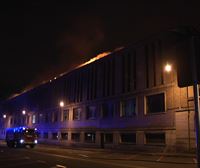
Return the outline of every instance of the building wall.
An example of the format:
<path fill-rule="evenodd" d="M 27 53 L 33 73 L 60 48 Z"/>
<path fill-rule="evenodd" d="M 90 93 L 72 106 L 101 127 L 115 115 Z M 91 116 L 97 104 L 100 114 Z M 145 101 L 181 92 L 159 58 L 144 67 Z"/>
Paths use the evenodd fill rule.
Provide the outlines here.
<path fill-rule="evenodd" d="M 2 111 L 7 111 L 9 117 L 2 121 L 1 130 L 3 130 L 7 127 L 12 127 L 20 125 L 25 125 L 37 127 L 40 133 L 40 142 L 54 143 L 68 145 L 80 145 L 96 147 L 123 148 L 132 149 L 136 148 L 144 150 L 154 148 L 158 150 L 172 151 L 181 150 L 191 150 L 195 148 L 194 112 L 188 109 L 193 109 L 193 101 L 188 101 L 192 96 L 192 88 L 178 88 L 177 83 L 176 68 L 171 56 L 175 54 L 176 38 L 169 34 L 165 34 L 116 51 L 106 56 L 87 65 L 77 68 L 66 74 L 11 99 L 2 105 Z M 173 69 L 170 73 L 164 72 L 163 68 L 166 62 L 172 63 Z M 64 103 L 64 107 L 58 106 L 61 99 Z M 21 114 L 21 110 L 26 110 L 26 115 Z M 1 137 L 6 136 L 3 131 Z"/>

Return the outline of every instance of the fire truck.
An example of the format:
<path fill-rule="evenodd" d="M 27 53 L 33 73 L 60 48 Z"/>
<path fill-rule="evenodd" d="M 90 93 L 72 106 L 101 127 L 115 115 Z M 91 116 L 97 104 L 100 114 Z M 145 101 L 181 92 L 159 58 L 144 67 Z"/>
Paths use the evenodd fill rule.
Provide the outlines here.
<path fill-rule="evenodd" d="M 6 140 L 5 138 L 8 147 L 24 147 L 29 146 L 33 149 L 38 142 L 37 137 L 37 130 L 36 128 L 20 127 L 16 127 L 14 128 L 8 128 L 6 131 Z"/>

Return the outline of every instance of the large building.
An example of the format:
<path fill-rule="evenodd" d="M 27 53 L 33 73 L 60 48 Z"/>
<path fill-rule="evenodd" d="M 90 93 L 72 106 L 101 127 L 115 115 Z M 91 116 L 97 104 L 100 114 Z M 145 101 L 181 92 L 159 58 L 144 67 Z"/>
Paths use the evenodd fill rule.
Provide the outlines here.
<path fill-rule="evenodd" d="M 121 148 L 146 150 L 150 149 L 170 151 L 193 151 L 196 147 L 195 138 L 193 90 L 192 87 L 187 87 L 179 88 L 177 84 L 177 74 L 175 61 L 173 56 L 177 54 L 177 46 L 179 42 L 176 35 L 170 31 L 139 42 L 129 46 L 120 48 L 110 53 L 98 56 L 86 63 L 41 85 L 24 92 L 1 103 L 0 138 L 5 138 L 5 128 L 26 125 L 32 127 L 36 127 L 39 131 L 39 142 L 60 144 L 65 145 L 110 148 Z M 168 69 L 163 69 L 168 62 Z"/>

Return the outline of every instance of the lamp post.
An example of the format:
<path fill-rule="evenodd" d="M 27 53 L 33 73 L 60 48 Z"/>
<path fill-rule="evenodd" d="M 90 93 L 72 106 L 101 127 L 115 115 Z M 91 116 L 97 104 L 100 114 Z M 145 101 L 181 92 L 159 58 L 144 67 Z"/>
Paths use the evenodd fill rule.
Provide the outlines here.
<path fill-rule="evenodd" d="M 193 41 L 195 39 L 191 38 L 190 46 L 191 48 L 192 60 L 191 62 L 193 69 L 192 73 L 193 77 L 193 87 L 194 99 L 195 115 L 195 120 L 196 136 L 197 152 L 197 167 L 200 168 L 200 134 L 200 114 L 199 97 L 199 89 L 197 77 L 197 70 L 195 56 L 194 50 L 195 52 Z M 172 71 L 172 67 L 171 64 L 167 63 L 164 67 L 164 70 L 168 73 Z"/>
<path fill-rule="evenodd" d="M 191 58 L 192 59 L 191 64 L 193 68 L 192 70 L 193 80 L 193 86 L 194 98 L 195 114 L 195 120 L 196 136 L 197 152 L 196 151 L 197 156 L 197 160 L 198 168 L 200 168 L 200 111 L 199 107 L 200 109 L 199 102 L 199 90 L 197 74 L 196 58 L 195 54 L 196 55 L 195 51 L 194 44 L 195 37 L 193 35 L 190 39 Z"/>

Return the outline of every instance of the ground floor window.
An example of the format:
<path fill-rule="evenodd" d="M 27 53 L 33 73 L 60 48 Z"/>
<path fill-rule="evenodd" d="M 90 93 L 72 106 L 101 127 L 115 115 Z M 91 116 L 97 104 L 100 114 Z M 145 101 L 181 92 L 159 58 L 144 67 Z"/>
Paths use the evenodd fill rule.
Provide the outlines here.
<path fill-rule="evenodd" d="M 165 144 L 165 133 L 147 133 L 145 134 L 146 140 L 146 144 Z"/>
<path fill-rule="evenodd" d="M 71 136 L 71 140 L 77 142 L 81 141 L 80 140 L 80 133 L 72 133 Z"/>
<path fill-rule="evenodd" d="M 41 133 L 39 132 L 37 132 L 37 137 L 40 138 L 41 138 Z"/>
<path fill-rule="evenodd" d="M 44 132 L 43 137 L 44 139 L 48 139 L 48 132 Z"/>
<path fill-rule="evenodd" d="M 113 134 L 111 133 L 106 133 L 105 136 L 105 143 L 109 144 L 113 143 Z"/>
<path fill-rule="evenodd" d="M 67 140 L 68 138 L 68 133 L 61 133 L 61 139 L 63 140 Z"/>
<path fill-rule="evenodd" d="M 134 133 L 123 133 L 119 134 L 121 135 L 121 143 L 134 143 L 135 145 L 136 141 L 136 134 Z"/>
<path fill-rule="evenodd" d="M 52 139 L 56 140 L 57 138 L 58 140 L 58 136 L 57 132 L 53 132 L 55 133 L 52 133 Z"/>
<path fill-rule="evenodd" d="M 85 133 L 85 142 L 90 143 L 95 143 L 95 133 Z"/>

